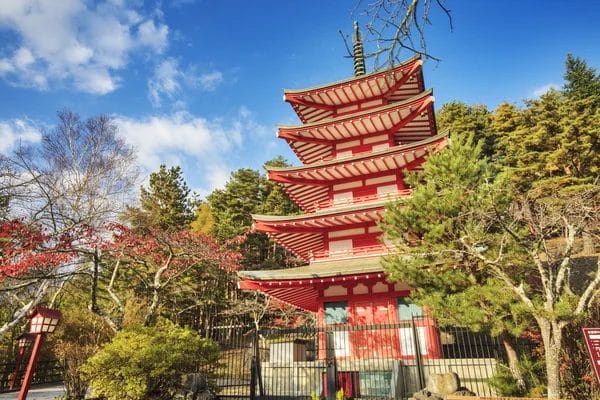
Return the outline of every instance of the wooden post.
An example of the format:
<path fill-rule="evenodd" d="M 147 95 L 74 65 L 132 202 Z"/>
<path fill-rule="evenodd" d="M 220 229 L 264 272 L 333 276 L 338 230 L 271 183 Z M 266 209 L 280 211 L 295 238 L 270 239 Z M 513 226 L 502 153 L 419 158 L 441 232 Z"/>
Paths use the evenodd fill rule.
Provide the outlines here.
<path fill-rule="evenodd" d="M 36 336 L 31 354 L 28 365 L 22 385 L 18 396 L 18 400 L 25 400 L 30 386 L 34 371 L 40 351 L 44 336 L 44 333 L 37 333 Z"/>

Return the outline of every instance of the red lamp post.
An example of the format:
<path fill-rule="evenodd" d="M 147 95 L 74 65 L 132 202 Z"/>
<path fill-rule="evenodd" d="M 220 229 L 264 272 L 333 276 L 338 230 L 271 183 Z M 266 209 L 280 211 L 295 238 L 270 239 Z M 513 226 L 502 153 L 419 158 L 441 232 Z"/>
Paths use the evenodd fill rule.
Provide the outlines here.
<path fill-rule="evenodd" d="M 20 370 L 21 363 L 26 349 L 32 342 L 31 335 L 30 333 L 22 333 L 17 339 L 19 350 L 18 356 L 16 362 L 15 369 L 11 380 L 9 386 L 9 390 L 13 390 L 16 384 Z"/>
<path fill-rule="evenodd" d="M 34 344 L 21 389 L 19 393 L 18 400 L 25 400 L 31 383 L 31 381 L 44 336 L 48 333 L 52 333 L 55 329 L 62 317 L 61 313 L 57 310 L 46 308 L 35 308 L 30 317 L 30 335 L 35 336 Z"/>

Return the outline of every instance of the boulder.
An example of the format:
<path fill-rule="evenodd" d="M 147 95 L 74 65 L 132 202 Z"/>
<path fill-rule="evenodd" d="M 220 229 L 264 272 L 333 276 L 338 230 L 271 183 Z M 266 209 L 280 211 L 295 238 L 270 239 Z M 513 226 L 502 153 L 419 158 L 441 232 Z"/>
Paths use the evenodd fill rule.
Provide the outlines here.
<path fill-rule="evenodd" d="M 437 394 L 431 392 L 426 389 L 414 393 L 412 397 L 408 400 L 444 400 L 444 396 Z"/>
<path fill-rule="evenodd" d="M 186 400 L 190 394 L 192 400 L 212 400 L 216 397 L 209 388 L 208 383 L 204 374 L 200 373 L 192 373 L 183 375 L 181 381 L 181 390 Z"/>
<path fill-rule="evenodd" d="M 455 373 L 450 372 L 448 373 L 434 373 L 429 375 L 427 382 L 426 389 L 432 393 L 444 395 L 451 394 L 459 390 L 460 386 L 460 381 L 458 375 Z"/>

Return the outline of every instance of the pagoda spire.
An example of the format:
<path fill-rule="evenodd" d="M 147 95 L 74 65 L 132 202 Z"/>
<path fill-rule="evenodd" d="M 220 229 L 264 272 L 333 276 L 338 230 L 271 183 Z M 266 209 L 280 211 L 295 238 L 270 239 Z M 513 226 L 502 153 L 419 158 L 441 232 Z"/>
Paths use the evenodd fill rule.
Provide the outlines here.
<path fill-rule="evenodd" d="M 354 75 L 357 76 L 366 75 L 365 59 L 361 35 L 357 21 L 354 21 L 353 49 L 354 69 Z"/>

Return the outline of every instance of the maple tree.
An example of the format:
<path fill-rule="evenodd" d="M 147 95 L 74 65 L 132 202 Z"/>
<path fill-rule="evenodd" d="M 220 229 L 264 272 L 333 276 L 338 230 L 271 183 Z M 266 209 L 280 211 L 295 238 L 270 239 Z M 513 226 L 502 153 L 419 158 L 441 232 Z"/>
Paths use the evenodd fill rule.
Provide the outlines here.
<path fill-rule="evenodd" d="M 112 302 L 116 306 L 118 317 L 122 317 L 124 310 L 124 297 L 129 289 L 145 303 L 144 325 L 153 325 L 161 308 L 167 309 L 171 301 L 178 300 L 180 307 L 192 309 L 200 303 L 218 294 L 218 288 L 223 280 L 231 280 L 233 272 L 238 269 L 240 254 L 225 248 L 208 235 L 188 230 L 172 231 L 164 231 L 158 228 L 153 228 L 143 234 L 137 232 L 122 225 L 112 225 L 113 241 L 104 246 L 103 251 L 105 256 L 112 264 L 110 281 L 106 289 Z"/>
<path fill-rule="evenodd" d="M 16 292 L 23 291 L 32 292 L 28 302 L 19 303 L 11 314 L 12 318 L 0 327 L 0 338 L 4 335 L 24 317 L 30 309 L 40 302 L 53 281 L 61 278 L 61 269 L 66 266 L 76 258 L 76 253 L 73 248 L 73 238 L 78 237 L 81 241 L 85 236 L 86 232 L 69 230 L 57 235 L 52 235 L 40 225 L 35 223 L 27 223 L 21 219 L 13 219 L 0 223 L 0 289 L 5 292 Z M 69 274 L 66 270 L 63 274 Z"/>

